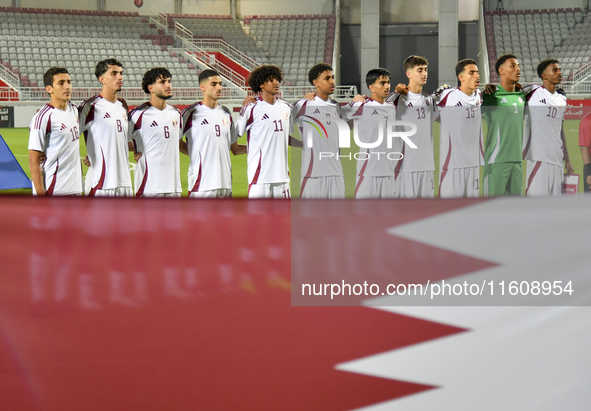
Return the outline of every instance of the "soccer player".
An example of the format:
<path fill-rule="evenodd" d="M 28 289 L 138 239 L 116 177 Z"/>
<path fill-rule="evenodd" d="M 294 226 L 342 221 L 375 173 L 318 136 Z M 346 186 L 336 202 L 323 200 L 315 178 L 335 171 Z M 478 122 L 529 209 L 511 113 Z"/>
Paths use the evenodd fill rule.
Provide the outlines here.
<path fill-rule="evenodd" d="M 70 101 L 72 88 L 71 80 L 67 69 L 59 67 L 51 67 L 44 75 L 44 85 L 50 96 L 50 103 L 45 104 L 34 116 L 31 122 L 29 137 L 29 163 L 33 185 L 33 195 L 81 195 L 83 190 L 81 160 L 80 162 L 78 111 L 75 105 Z"/>
<path fill-rule="evenodd" d="M 544 84 L 525 87 L 524 90 L 528 104 L 526 115 L 524 136 L 526 140 L 522 158 L 527 160 L 526 189 L 526 196 L 560 195 L 562 190 L 563 172 L 565 166 L 567 175 L 574 173 L 568 154 L 563 126 L 564 114 L 567 104 L 567 99 L 563 91 L 556 88 L 562 82 L 562 74 L 558 59 L 547 59 L 540 62 L 537 67 L 537 72 Z"/>
<path fill-rule="evenodd" d="M 329 65 L 324 63 L 319 63 L 312 67 L 308 74 L 308 81 L 317 89 L 312 102 L 306 98 L 297 101 L 292 107 L 292 116 L 299 129 L 303 143 L 302 156 L 302 165 L 300 198 L 345 198 L 345 186 L 342 167 L 339 155 L 339 129 L 335 122 L 331 122 L 329 118 L 344 118 L 340 104 L 330 98 L 335 89 L 335 84 L 333 68 Z M 312 140 L 307 140 L 310 135 Z"/>
<path fill-rule="evenodd" d="M 483 93 L 483 113 L 488 125 L 484 157 L 485 161 L 484 172 L 484 194 L 488 196 L 513 195 L 521 195 L 523 188 L 522 153 L 524 108 L 526 103 L 525 96 L 522 90 L 517 91 L 516 86 L 521 75 L 519 62 L 515 54 L 504 54 L 495 62 L 495 69 L 500 77 L 500 84 L 492 94 Z"/>
<path fill-rule="evenodd" d="M 444 90 L 438 97 L 437 103 L 440 111 L 440 183 L 439 196 L 443 198 L 466 197 L 479 197 L 479 167 L 483 162 L 483 137 L 481 111 L 481 95 L 478 88 L 480 81 L 479 71 L 476 62 L 471 59 L 463 59 L 456 66 L 456 74 L 460 83 L 460 87 Z"/>
<path fill-rule="evenodd" d="M 179 149 L 179 141 L 182 137 L 181 112 L 175 107 L 166 103 L 172 96 L 171 73 L 165 68 L 157 67 L 149 70 L 143 75 L 142 88 L 145 93 L 150 95 L 150 100 L 131 111 L 129 117 L 129 129 L 136 153 L 143 153 L 136 159 L 137 163 L 134 175 L 135 196 L 168 197 L 180 197 L 181 191 Z"/>
<path fill-rule="evenodd" d="M 222 79 L 216 71 L 208 69 L 201 72 L 199 76 L 199 86 L 204 95 L 203 100 L 192 105 L 183 110 L 182 115 L 186 140 L 181 140 L 181 151 L 190 157 L 190 164 L 188 173 L 189 197 L 232 197 L 232 180 L 231 163 L 229 150 L 235 155 L 246 154 L 246 146 L 237 144 L 238 137 L 235 130 L 230 110 L 217 102 L 222 96 Z"/>
<path fill-rule="evenodd" d="M 291 137 L 290 132 L 293 126 L 291 112 L 291 107 L 288 102 L 277 97 L 279 93 L 279 85 L 282 80 L 282 73 L 279 67 L 272 65 L 262 65 L 251 72 L 247 80 L 252 90 L 256 93 L 260 93 L 255 102 L 243 107 L 235 126 L 238 137 L 247 132 L 247 170 L 249 185 L 248 198 L 291 198 L 290 191 L 290 180 L 288 166 L 288 144 L 301 147 L 302 142 Z"/>
<path fill-rule="evenodd" d="M 80 127 L 85 136 L 88 154 L 86 160 L 90 165 L 86 178 L 86 192 L 88 196 L 133 196 L 128 151 L 133 150 L 130 140 L 128 125 L 128 109 L 125 100 L 118 98 L 118 92 L 121 91 L 123 80 L 123 64 L 117 60 L 112 58 L 98 62 L 95 69 L 95 75 L 103 87 L 101 93 L 83 102 L 80 107 Z"/>
<path fill-rule="evenodd" d="M 579 144 L 583 162 L 584 166 L 583 180 L 584 192 L 591 192 L 591 113 L 588 113 L 581 121 L 579 125 Z"/>
<path fill-rule="evenodd" d="M 360 141 L 366 144 L 376 144 L 373 148 L 360 148 L 357 158 L 357 170 L 355 194 L 355 198 L 395 198 L 395 189 L 394 182 L 395 166 L 400 157 L 400 152 L 402 148 L 396 138 L 391 148 L 387 147 L 387 133 L 388 123 L 395 121 L 396 111 L 394 104 L 386 101 L 390 93 L 390 72 L 383 68 L 373 68 L 366 75 L 366 83 L 371 92 L 371 97 L 361 102 L 356 99 L 343 108 L 347 120 L 357 120 L 354 125 Z M 381 134 L 382 142 L 378 141 Z"/>
<path fill-rule="evenodd" d="M 418 148 L 414 149 L 407 149 L 406 144 L 402 146 L 402 159 L 398 161 L 395 170 L 395 196 L 399 198 L 434 198 L 434 156 L 432 123 L 439 115 L 437 106 L 432 96 L 423 92 L 423 86 L 427 83 L 428 73 L 428 60 L 422 56 L 410 55 L 404 62 L 404 68 L 409 81 L 405 92 L 399 93 L 392 93 L 386 100 L 396 105 L 396 120 L 413 122 L 417 127 L 416 133 L 410 138 Z"/>

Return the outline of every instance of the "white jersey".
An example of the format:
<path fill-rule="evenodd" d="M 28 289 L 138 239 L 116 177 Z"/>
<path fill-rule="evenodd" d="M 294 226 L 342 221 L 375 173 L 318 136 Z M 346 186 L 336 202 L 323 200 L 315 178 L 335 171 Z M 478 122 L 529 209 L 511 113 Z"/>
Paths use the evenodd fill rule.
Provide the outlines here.
<path fill-rule="evenodd" d="M 184 134 L 187 140 L 190 162 L 188 174 L 189 194 L 207 191 L 224 189 L 231 190 L 232 186 L 232 175 L 231 171 L 230 146 L 238 140 L 231 114 L 228 108 L 219 104 L 213 109 L 199 102 L 186 108 L 182 113 L 184 128 Z"/>
<path fill-rule="evenodd" d="M 272 183 L 285 183 L 290 182 L 288 166 L 288 150 L 289 136 L 293 126 L 291 114 L 291 106 L 286 101 L 279 99 L 272 105 L 259 98 L 255 101 L 242 109 L 236 125 L 236 131 L 239 137 L 247 131 L 247 163 L 249 184 Z"/>
<path fill-rule="evenodd" d="M 387 149 L 387 133 L 388 127 L 392 125 L 396 118 L 396 109 L 393 103 L 387 102 L 382 104 L 367 98 L 365 102 L 353 102 L 343 107 L 343 111 L 348 120 L 357 120 L 354 125 L 360 141 L 367 144 L 372 143 L 378 143 L 379 135 L 382 134 L 382 141 L 375 148 L 360 148 L 359 154 L 357 158 L 357 177 L 371 176 L 378 177 L 394 176 L 396 167 L 402 148 L 402 139 L 398 138 L 392 139 L 392 147 Z"/>
<path fill-rule="evenodd" d="M 444 90 L 436 101 L 440 111 L 441 124 L 440 131 L 440 169 L 444 170 L 479 166 L 484 164 L 483 135 L 481 109 L 482 100 L 480 90 L 476 90 L 472 95 L 468 96 L 458 88 Z"/>
<path fill-rule="evenodd" d="M 82 102 L 80 108 L 80 122 L 81 130 L 84 134 L 88 154 L 91 164 L 92 185 L 93 190 L 132 186 L 129 164 L 129 154 L 128 143 L 130 139 L 128 127 L 128 119 L 127 106 L 124 100 L 119 99 L 113 104 L 99 95 Z"/>
<path fill-rule="evenodd" d="M 47 195 L 66 195 L 79 194 L 83 193 L 82 171 L 80 159 L 78 109 L 69 101 L 65 111 L 56 108 L 49 104 L 44 105 L 35 115 L 30 123 L 28 149 L 45 153 L 46 158 L 42 166 L 43 182 Z"/>
<path fill-rule="evenodd" d="M 396 120 L 410 122 L 416 125 L 417 129 L 416 133 L 408 138 L 419 148 L 413 149 L 403 143 L 402 149 L 403 159 L 399 161 L 396 167 L 397 172 L 433 171 L 435 169 L 434 162 L 433 133 L 432 123 L 439 116 L 438 107 L 435 103 L 433 97 L 426 93 L 418 94 L 409 91 L 407 95 L 394 93 L 389 96 L 387 101 L 392 102 L 396 107 Z"/>
<path fill-rule="evenodd" d="M 327 102 L 316 96 L 313 102 L 303 98 L 292 105 L 292 116 L 300 132 L 303 144 L 302 153 L 302 159 L 301 178 L 310 178 L 330 176 L 343 176 L 343 170 L 339 156 L 339 130 L 337 124 L 330 118 L 342 118 L 346 119 L 341 110 L 340 104 L 330 98 Z M 309 133 L 312 140 L 307 139 Z"/>
<path fill-rule="evenodd" d="M 175 107 L 168 104 L 162 111 L 156 108 L 148 102 L 139 106 L 130 112 L 129 119 L 130 134 L 136 151 L 143 153 L 137 164 L 134 175 L 134 183 L 136 196 L 175 193 L 181 193 L 179 147 L 179 141 L 182 137 L 182 127 L 180 111 Z"/>
<path fill-rule="evenodd" d="M 552 93 L 542 86 L 535 85 L 524 88 L 527 100 L 526 113 L 526 118 L 524 124 L 524 159 L 534 161 L 542 161 L 561 166 L 563 166 L 564 155 L 563 152 L 563 144 L 561 136 L 564 116 L 567 104 L 566 96 L 556 92 Z"/>

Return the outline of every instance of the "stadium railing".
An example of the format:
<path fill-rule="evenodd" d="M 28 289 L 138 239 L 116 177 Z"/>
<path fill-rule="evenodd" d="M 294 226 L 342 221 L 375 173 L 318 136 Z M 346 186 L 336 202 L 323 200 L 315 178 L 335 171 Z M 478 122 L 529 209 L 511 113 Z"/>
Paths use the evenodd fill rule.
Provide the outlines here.
<path fill-rule="evenodd" d="M 13 88 L 7 87 L 0 87 L 0 102 L 47 102 L 49 99 L 45 88 L 39 87 L 21 87 L 16 93 Z M 316 91 L 312 86 L 282 86 L 280 93 L 280 97 L 286 100 L 293 101 L 303 98 L 307 93 Z M 180 100 L 192 102 L 203 99 L 203 94 L 199 88 L 191 87 L 193 88 L 173 87 L 173 99 L 176 101 Z M 124 88 L 119 94 L 119 96 L 129 102 L 143 102 L 147 100 L 147 96 L 141 88 L 131 88 Z M 356 86 L 337 86 L 332 97 L 336 100 L 342 100 L 349 101 L 358 94 Z M 253 95 L 250 89 L 245 87 L 241 89 L 225 88 L 222 92 L 222 100 L 238 100 L 242 101 L 246 93 Z M 85 100 L 100 93 L 101 88 L 74 88 L 72 94 L 72 101 L 78 101 Z"/>
<path fill-rule="evenodd" d="M 20 80 L 18 76 L 4 66 L 4 65 L 0 64 L 0 77 L 4 82 L 10 86 L 17 88 L 20 86 Z"/>
<path fill-rule="evenodd" d="M 192 41 L 198 48 L 209 51 L 220 51 L 240 65 L 251 71 L 260 65 L 256 61 L 245 54 L 222 39 L 201 39 L 197 38 Z"/>

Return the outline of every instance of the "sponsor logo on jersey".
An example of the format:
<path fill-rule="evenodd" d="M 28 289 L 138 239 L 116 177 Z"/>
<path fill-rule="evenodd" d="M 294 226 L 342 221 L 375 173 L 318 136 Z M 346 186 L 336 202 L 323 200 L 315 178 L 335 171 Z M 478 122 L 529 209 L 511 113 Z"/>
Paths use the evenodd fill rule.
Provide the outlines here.
<path fill-rule="evenodd" d="M 378 114 L 377 110 L 375 110 L 370 114 L 373 115 L 378 115 Z"/>
<path fill-rule="evenodd" d="M 315 114 L 320 114 L 320 113 L 319 109 L 317 109 L 312 113 Z"/>
<path fill-rule="evenodd" d="M 544 99 L 540 100 L 540 103 L 547 104 L 546 101 L 545 97 Z"/>
<path fill-rule="evenodd" d="M 283 117 L 286 121 L 289 117 L 289 113 L 287 112 L 283 112 Z"/>
<path fill-rule="evenodd" d="M 209 124 L 207 120 L 205 118 L 201 123 L 200 125 L 205 125 Z"/>
<path fill-rule="evenodd" d="M 67 129 L 66 125 L 63 123 L 62 122 L 60 130 L 64 130 Z"/>
<path fill-rule="evenodd" d="M 463 103 L 459 102 L 455 105 L 458 106 L 462 106 L 462 104 Z"/>
<path fill-rule="evenodd" d="M 407 106 L 408 107 L 413 107 L 413 105 L 410 101 Z"/>
<path fill-rule="evenodd" d="M 108 113 L 107 112 L 103 118 L 111 118 L 110 114 Z"/>
<path fill-rule="evenodd" d="M 503 97 L 500 103 L 502 104 L 503 103 L 508 103 L 508 102 L 505 97 Z"/>
<path fill-rule="evenodd" d="M 151 127 L 157 127 L 158 125 L 156 121 L 153 121 L 150 126 Z"/>
<path fill-rule="evenodd" d="M 229 125 L 229 120 L 225 118 L 223 119 L 222 120 L 222 124 L 226 127 L 230 126 Z"/>
<path fill-rule="evenodd" d="M 269 119 L 268 115 L 265 113 L 262 118 L 262 120 Z"/>
<path fill-rule="evenodd" d="M 172 123 L 173 127 L 177 127 L 178 126 L 178 122 L 176 118 L 175 117 L 172 121 Z"/>

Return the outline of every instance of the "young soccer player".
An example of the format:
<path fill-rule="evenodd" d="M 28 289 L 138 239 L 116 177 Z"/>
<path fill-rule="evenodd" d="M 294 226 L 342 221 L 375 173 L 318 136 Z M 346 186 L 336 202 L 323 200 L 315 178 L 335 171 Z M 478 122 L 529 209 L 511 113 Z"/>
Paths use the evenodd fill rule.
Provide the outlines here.
<path fill-rule="evenodd" d="M 584 192 L 591 192 L 591 113 L 588 113 L 581 121 L 579 125 L 579 144 L 582 158 L 584 166 L 583 179 Z"/>
<path fill-rule="evenodd" d="M 129 117 L 129 126 L 132 140 L 136 152 L 141 154 L 140 158 L 136 158 L 137 164 L 134 175 L 135 196 L 170 197 L 180 197 L 181 191 L 179 149 L 179 141 L 182 137 L 181 112 L 175 107 L 167 104 L 167 100 L 172 97 L 172 76 L 166 68 L 158 67 L 149 70 L 143 75 L 142 88 L 145 93 L 150 95 L 150 100 L 131 111 Z"/>
<path fill-rule="evenodd" d="M 440 111 L 440 185 L 439 196 L 443 198 L 466 197 L 479 197 L 479 167 L 483 162 L 483 137 L 481 111 L 481 95 L 478 88 L 480 81 L 479 71 L 476 62 L 470 59 L 463 59 L 456 66 L 456 73 L 461 87 L 444 90 L 438 97 L 437 103 Z"/>
<path fill-rule="evenodd" d="M 118 98 L 118 92 L 121 91 L 123 80 L 123 64 L 115 59 L 106 59 L 98 63 L 95 69 L 95 75 L 103 87 L 101 93 L 83 102 L 80 107 L 80 127 L 85 136 L 88 154 L 85 160 L 90 166 L 86 176 L 86 193 L 90 196 L 133 196 L 128 151 L 134 148 L 130 143 L 130 137 L 128 127 L 128 109 L 125 100 Z"/>
<path fill-rule="evenodd" d="M 366 83 L 371 92 L 371 97 L 362 102 L 355 100 L 343 108 L 347 120 L 357 120 L 354 124 L 360 140 L 365 144 L 375 144 L 374 148 L 361 148 L 357 156 L 357 170 L 355 194 L 355 198 L 391 198 L 395 197 L 394 177 L 396 164 L 400 158 L 401 144 L 395 138 L 391 148 L 387 147 L 387 133 L 388 123 L 392 124 L 395 119 L 396 111 L 395 104 L 385 101 L 390 93 L 390 74 L 388 70 L 381 68 L 374 68 L 366 73 Z M 381 134 L 382 142 L 378 141 Z"/>
<path fill-rule="evenodd" d="M 344 118 L 339 103 L 329 98 L 335 89 L 334 71 L 330 65 L 323 63 L 319 63 L 312 67 L 308 74 L 308 80 L 316 89 L 315 97 L 311 101 L 306 98 L 297 101 L 292 107 L 292 116 L 299 129 L 303 141 L 300 198 L 345 198 L 345 186 L 342 167 L 339 155 L 339 130 L 337 124 L 330 118 Z"/>
<path fill-rule="evenodd" d="M 190 163 L 188 175 L 189 185 L 189 197 L 232 197 L 232 179 L 230 151 L 235 155 L 246 154 L 246 146 L 237 144 L 238 137 L 235 130 L 230 110 L 217 102 L 222 96 L 222 79 L 216 71 L 207 69 L 201 72 L 199 76 L 199 86 L 203 93 L 203 100 L 188 107 L 182 113 L 186 141 L 181 140 L 181 152 L 190 156 Z"/>
<path fill-rule="evenodd" d="M 404 157 L 398 161 L 395 170 L 395 195 L 399 198 L 434 198 L 434 156 L 432 123 L 439 115 L 437 106 L 432 96 L 423 92 L 423 86 L 427 83 L 428 73 L 428 60 L 421 56 L 411 55 L 404 62 L 404 68 L 409 81 L 405 93 L 392 93 L 387 100 L 396 106 L 396 120 L 413 122 L 417 127 L 417 132 L 410 138 L 418 148 L 410 149 L 404 144 L 401 151 Z"/>
<path fill-rule="evenodd" d="M 42 107 L 34 116 L 31 122 L 29 136 L 29 163 L 33 185 L 33 195 L 79 195 L 83 192 L 82 173 L 79 148 L 79 137 L 78 110 L 74 104 L 70 102 L 72 87 L 71 80 L 67 69 L 58 67 L 51 67 L 44 75 L 44 83 L 46 90 L 50 96 L 50 102 Z M 45 161 L 40 159 L 45 155 Z"/>
<path fill-rule="evenodd" d="M 483 93 L 483 113 L 488 125 L 484 157 L 485 161 L 484 172 L 484 194 L 488 196 L 513 195 L 521 195 L 523 183 L 522 160 L 523 128 L 524 107 L 526 102 L 525 95 L 521 90 L 517 91 L 516 86 L 521 75 L 519 62 L 515 54 L 504 54 L 495 62 L 495 69 L 500 77 L 500 84 L 492 94 Z"/>
<path fill-rule="evenodd" d="M 558 59 L 547 59 L 540 62 L 537 68 L 537 73 L 543 81 L 543 85 L 535 85 L 524 88 L 528 104 L 526 114 L 524 138 L 526 139 L 523 158 L 527 160 L 526 189 L 527 196 L 561 195 L 564 168 L 570 176 L 574 171 L 571 165 L 566 145 L 563 127 L 564 114 L 567 104 L 567 97 L 556 87 L 562 82 L 562 74 Z"/>
<path fill-rule="evenodd" d="M 263 65 L 252 71 L 248 78 L 248 83 L 253 91 L 260 94 L 254 103 L 250 103 L 242 109 L 238 120 L 235 126 L 238 137 L 247 132 L 247 142 L 248 152 L 247 163 L 249 187 L 248 192 L 248 198 L 291 198 L 290 191 L 290 180 L 288 166 L 288 144 L 301 147 L 302 141 L 291 138 L 290 133 L 293 126 L 291 112 L 291 107 L 288 102 L 277 97 L 279 93 L 279 85 L 282 80 L 282 73 L 279 67 L 272 65 Z"/>

